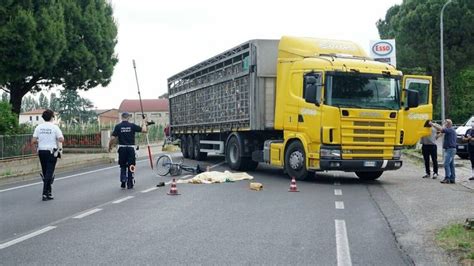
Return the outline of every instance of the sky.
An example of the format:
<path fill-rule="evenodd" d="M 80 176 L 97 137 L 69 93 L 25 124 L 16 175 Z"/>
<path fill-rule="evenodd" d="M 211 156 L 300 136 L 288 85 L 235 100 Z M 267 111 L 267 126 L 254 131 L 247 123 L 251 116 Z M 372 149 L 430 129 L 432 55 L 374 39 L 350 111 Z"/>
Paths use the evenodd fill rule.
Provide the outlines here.
<path fill-rule="evenodd" d="M 401 4 L 402 0 L 310 0 L 293 0 L 289 1 L 253 0 L 226 1 L 206 0 L 168 0 L 164 1 L 148 0 L 109 0 L 114 10 L 114 16 L 118 26 L 118 40 L 116 51 L 119 61 L 115 67 L 111 83 L 106 87 L 98 87 L 85 91 L 80 91 L 80 95 L 91 100 L 98 109 L 118 108 L 123 99 L 139 99 L 132 60 L 136 61 L 138 78 L 142 99 L 155 99 L 167 92 L 167 78 L 206 59 L 251 39 L 278 39 L 284 35 L 303 37 L 323 38 L 354 41 L 366 49 L 368 54 L 370 41 L 379 39 L 376 22 L 384 18 L 388 8 L 396 4 Z"/>

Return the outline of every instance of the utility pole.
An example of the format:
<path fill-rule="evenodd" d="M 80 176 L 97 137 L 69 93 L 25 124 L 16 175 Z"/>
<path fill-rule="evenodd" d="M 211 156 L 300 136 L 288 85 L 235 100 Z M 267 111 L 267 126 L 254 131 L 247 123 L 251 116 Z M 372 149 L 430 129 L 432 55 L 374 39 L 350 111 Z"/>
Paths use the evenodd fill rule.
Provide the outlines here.
<path fill-rule="evenodd" d="M 444 68 L 444 48 L 443 27 L 443 17 L 444 11 L 447 5 L 452 2 L 452 0 L 448 0 L 443 6 L 441 10 L 440 19 L 440 60 L 441 68 L 440 72 L 441 92 L 441 120 L 444 121 L 445 119 L 445 99 Z"/>

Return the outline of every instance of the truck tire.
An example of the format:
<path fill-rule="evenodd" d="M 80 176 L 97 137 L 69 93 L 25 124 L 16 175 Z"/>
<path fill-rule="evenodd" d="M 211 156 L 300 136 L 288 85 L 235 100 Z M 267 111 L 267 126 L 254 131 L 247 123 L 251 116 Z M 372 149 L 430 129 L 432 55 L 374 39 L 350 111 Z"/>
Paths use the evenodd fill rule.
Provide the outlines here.
<path fill-rule="evenodd" d="M 362 172 L 358 171 L 354 173 L 360 178 L 358 179 L 365 180 L 375 180 L 379 178 L 383 173 L 383 171 L 364 172 Z"/>
<path fill-rule="evenodd" d="M 231 169 L 234 170 L 243 170 L 244 162 L 243 164 L 242 149 L 240 142 L 234 135 L 233 137 L 231 137 L 227 144 L 226 149 L 226 161 Z"/>
<path fill-rule="evenodd" d="M 186 136 L 182 136 L 181 139 L 180 145 L 181 151 L 183 155 L 184 158 L 189 158 L 187 143 L 187 139 Z"/>
<path fill-rule="evenodd" d="M 187 142 L 188 158 L 190 159 L 194 159 L 194 143 L 192 135 L 188 135 L 187 138 Z"/>
<path fill-rule="evenodd" d="M 207 157 L 207 153 L 205 152 L 200 152 L 200 136 L 198 135 L 197 134 L 194 138 L 194 150 L 193 148 L 194 156 L 195 160 L 202 161 L 206 159 Z"/>
<path fill-rule="evenodd" d="M 305 180 L 309 178 L 310 174 L 306 167 L 306 156 L 304 148 L 300 141 L 295 141 L 290 144 L 286 150 L 285 155 L 285 159 L 284 163 L 286 172 L 291 178 L 293 177 L 297 180 Z"/>

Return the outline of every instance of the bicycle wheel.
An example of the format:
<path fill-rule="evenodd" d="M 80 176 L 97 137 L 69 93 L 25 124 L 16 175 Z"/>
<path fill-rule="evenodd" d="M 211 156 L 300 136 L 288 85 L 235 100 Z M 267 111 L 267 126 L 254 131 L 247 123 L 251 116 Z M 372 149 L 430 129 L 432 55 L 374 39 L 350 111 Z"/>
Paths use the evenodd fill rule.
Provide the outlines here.
<path fill-rule="evenodd" d="M 170 171 L 172 163 L 172 161 L 171 156 L 167 155 L 168 154 L 164 154 L 160 156 L 159 156 L 156 162 L 155 168 L 158 175 L 163 176 L 167 175 Z"/>

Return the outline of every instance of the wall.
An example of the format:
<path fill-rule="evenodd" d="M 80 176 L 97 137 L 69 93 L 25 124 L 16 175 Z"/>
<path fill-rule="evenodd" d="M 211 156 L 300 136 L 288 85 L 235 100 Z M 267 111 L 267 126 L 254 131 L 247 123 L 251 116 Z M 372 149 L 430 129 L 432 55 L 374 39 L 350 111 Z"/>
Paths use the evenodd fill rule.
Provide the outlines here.
<path fill-rule="evenodd" d="M 43 117 L 42 119 L 41 114 L 28 114 L 26 115 L 20 115 L 19 118 L 19 122 L 20 124 L 24 124 L 27 123 L 32 125 L 35 126 L 44 122 Z M 31 118 L 33 120 L 30 120 L 30 116 Z"/>

